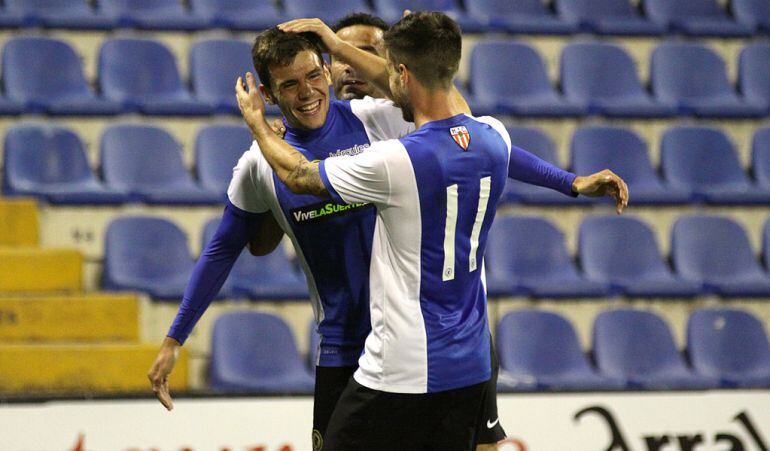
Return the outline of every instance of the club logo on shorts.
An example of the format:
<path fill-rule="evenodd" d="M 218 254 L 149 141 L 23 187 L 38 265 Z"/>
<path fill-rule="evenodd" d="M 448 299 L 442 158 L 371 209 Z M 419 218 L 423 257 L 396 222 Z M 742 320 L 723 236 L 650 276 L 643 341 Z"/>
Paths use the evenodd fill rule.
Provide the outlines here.
<path fill-rule="evenodd" d="M 312 433 L 312 445 L 313 451 L 321 451 L 323 447 L 323 438 L 320 432 L 316 429 L 314 429 Z"/>
<path fill-rule="evenodd" d="M 459 126 L 450 128 L 450 133 L 455 142 L 462 148 L 467 151 L 470 141 L 470 134 L 465 126 Z"/>

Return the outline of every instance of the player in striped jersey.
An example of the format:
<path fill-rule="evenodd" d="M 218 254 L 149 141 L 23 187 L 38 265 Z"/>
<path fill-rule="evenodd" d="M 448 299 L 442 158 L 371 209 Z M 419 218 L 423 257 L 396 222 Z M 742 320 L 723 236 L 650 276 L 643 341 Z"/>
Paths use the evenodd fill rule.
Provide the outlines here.
<path fill-rule="evenodd" d="M 251 128 L 264 158 L 292 192 L 326 196 L 344 203 L 372 203 L 378 208 L 370 271 L 370 299 L 372 328 L 357 370 L 338 403 L 328 428 L 327 450 L 432 449 L 445 451 L 472 449 L 482 398 L 491 374 L 482 262 L 486 237 L 508 170 L 511 144 L 503 126 L 493 118 L 473 118 L 451 83 L 460 58 L 460 27 L 441 13 L 420 13 L 406 17 L 386 33 L 387 68 L 382 60 L 343 43 L 319 20 L 301 20 L 282 25 L 285 31 L 318 33 L 331 53 L 352 63 L 396 99 L 407 120 L 414 120 L 419 131 L 401 139 L 372 144 L 372 150 L 348 157 L 311 162 L 291 146 L 273 135 L 264 120 L 264 106 L 249 73 L 246 89 L 239 78 L 236 89 L 243 116 Z M 621 211 L 627 203 L 627 188 L 616 175 L 605 172 L 586 177 L 573 177 L 570 188 L 587 195 L 613 194 Z"/>

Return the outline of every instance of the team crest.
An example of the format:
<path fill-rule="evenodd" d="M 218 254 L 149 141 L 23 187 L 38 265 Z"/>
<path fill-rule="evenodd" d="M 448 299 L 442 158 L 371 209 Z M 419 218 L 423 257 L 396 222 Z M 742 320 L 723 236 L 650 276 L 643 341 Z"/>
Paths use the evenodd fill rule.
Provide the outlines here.
<path fill-rule="evenodd" d="M 455 142 L 462 148 L 467 151 L 470 141 L 470 134 L 465 126 L 459 126 L 450 128 L 450 133 Z"/>

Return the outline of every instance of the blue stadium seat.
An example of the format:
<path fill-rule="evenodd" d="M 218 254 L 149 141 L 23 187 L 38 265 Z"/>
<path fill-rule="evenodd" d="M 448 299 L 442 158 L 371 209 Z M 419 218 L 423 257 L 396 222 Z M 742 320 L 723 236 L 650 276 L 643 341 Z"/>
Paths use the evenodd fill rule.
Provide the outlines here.
<path fill-rule="evenodd" d="M 763 109 L 766 113 L 770 113 L 770 82 L 766 75 L 770 69 L 770 44 L 764 43 L 753 43 L 745 46 L 740 52 L 738 64 L 738 88 L 747 102 L 757 105 Z"/>
<path fill-rule="evenodd" d="M 196 30 L 206 28 L 209 22 L 205 19 L 191 14 L 179 0 L 99 0 L 100 12 L 109 17 L 114 18 L 119 27 L 128 27 L 144 29 L 179 30 Z"/>
<path fill-rule="evenodd" d="M 607 216 L 590 216 L 583 220 L 579 228 L 578 251 L 581 268 L 589 279 L 608 284 L 629 296 L 638 297 L 691 297 L 700 294 L 700 284 L 690 281 L 686 281 L 674 275 L 664 260 L 652 231 L 647 225 L 637 219 L 629 217 Z"/>
<path fill-rule="evenodd" d="M 282 319 L 272 314 L 252 311 L 237 311 L 223 314 L 218 317 L 214 325 L 212 336 L 210 370 L 210 386 L 215 391 L 235 393 L 294 394 L 312 394 L 314 387 L 314 380 L 303 364 L 290 328 Z"/>
<path fill-rule="evenodd" d="M 658 315 L 648 311 L 628 309 L 617 309 L 602 312 L 595 318 L 592 335 L 594 360 L 601 373 L 625 380 L 628 388 L 637 389 L 698 389 L 715 388 L 718 384 L 716 379 L 694 373 L 686 364 L 674 341 L 670 328 Z"/>
<path fill-rule="evenodd" d="M 232 269 L 228 278 L 227 287 L 233 296 L 259 300 L 288 300 L 305 299 L 309 297 L 306 281 L 299 273 L 297 268 L 292 265 L 283 246 L 279 244 L 278 248 L 266 256 L 252 256 L 246 248 L 241 254 Z M 212 238 L 219 224 L 219 219 L 215 218 L 208 222 L 204 228 L 203 239 L 204 247 Z"/>
<path fill-rule="evenodd" d="M 650 162 L 647 144 L 631 130 L 619 127 L 601 126 L 586 126 L 579 129 L 573 134 L 571 144 L 571 166 L 574 172 L 582 175 L 591 174 L 608 168 L 623 178 L 628 185 L 634 204 L 683 204 L 693 200 L 690 190 L 670 186 L 661 180 Z"/>
<path fill-rule="evenodd" d="M 155 299 L 180 302 L 194 266 L 194 261 L 189 252 L 187 237 L 174 223 L 162 218 L 135 216 L 117 218 L 109 224 L 104 241 L 104 262 L 101 280 L 101 288 L 105 290 L 130 290 L 144 292 Z"/>
<path fill-rule="evenodd" d="M 195 184 L 190 174 L 183 164 L 181 146 L 165 130 L 151 126 L 126 124 L 109 126 L 102 135 L 100 145 L 102 172 L 106 183 L 111 187 L 127 193 L 136 201 L 154 204 L 203 204 L 222 203 L 221 194 L 209 192 Z"/>
<path fill-rule="evenodd" d="M 537 186 L 511 179 L 507 179 L 502 198 L 502 202 L 519 202 L 524 204 L 543 205 L 577 205 L 591 203 L 591 199 L 583 196 L 574 198 L 548 188 Z M 558 166 L 555 147 L 551 139 L 542 130 L 532 127 L 508 127 L 507 129 L 513 145 L 532 153 L 542 159 L 548 162 Z"/>
<path fill-rule="evenodd" d="M 22 11 L 14 10 L 5 7 L 5 5 L 0 5 L 0 28 L 15 28 L 25 26 L 25 19 L 24 15 Z"/>
<path fill-rule="evenodd" d="M 56 125 L 37 123 L 22 123 L 11 127 L 6 131 L 3 158 L 3 194 L 8 195 L 22 195 L 35 196 L 40 199 L 55 204 L 115 204 L 127 201 L 127 196 L 121 192 L 105 188 L 96 178 L 88 163 L 83 143 L 72 131 Z"/>
<path fill-rule="evenodd" d="M 770 191 L 770 127 L 765 127 L 755 131 L 752 141 L 752 171 L 757 184 L 765 191 Z"/>
<path fill-rule="evenodd" d="M 469 82 L 472 99 L 475 103 L 498 112 L 523 116 L 577 116 L 586 113 L 586 107 L 568 102 L 559 95 L 549 81 L 544 64 L 539 54 L 531 47 L 526 44 L 509 41 L 486 41 L 476 44 L 471 53 Z M 496 70 L 489 70 L 492 66 Z"/>
<path fill-rule="evenodd" d="M 71 47 L 63 41 L 44 37 L 19 37 L 9 40 L 4 46 L 2 66 L 2 75 L 8 98 L 13 102 L 23 105 L 25 112 L 76 115 L 107 115 L 116 114 L 122 111 L 121 104 L 97 97 L 90 89 L 83 73 L 81 62 Z"/>
<path fill-rule="evenodd" d="M 13 16 L 22 17 L 22 26 L 28 27 L 35 26 L 42 26 L 54 28 L 89 29 L 110 29 L 116 26 L 115 20 L 95 11 L 86 0 L 4 0 L 5 10 Z"/>
<path fill-rule="evenodd" d="M 280 13 L 272 0 L 190 0 L 191 7 L 195 14 L 205 18 L 208 22 L 210 27 L 216 27 L 229 29 L 257 31 L 269 28 L 287 20 L 285 16 Z"/>
<path fill-rule="evenodd" d="M 173 56 L 169 50 L 159 42 L 148 40 L 115 38 L 105 40 L 100 49 L 98 66 L 101 88 L 104 96 L 109 99 L 121 103 L 125 109 L 153 115 L 198 115 L 211 113 L 211 107 L 193 98 L 183 85 Z"/>
<path fill-rule="evenodd" d="M 724 62 L 714 51 L 700 44 L 679 42 L 668 42 L 660 45 L 652 52 L 650 74 L 652 90 L 657 100 L 662 103 L 677 105 L 681 114 L 692 114 L 703 117 L 756 117 L 764 114 L 766 108 L 748 103 L 737 94 L 728 80 Z"/>
<path fill-rule="evenodd" d="M 667 117 L 675 115 L 678 109 L 672 104 L 662 104 L 657 102 L 644 90 L 638 77 L 635 63 L 623 49 L 615 45 L 595 42 L 597 43 L 576 43 L 567 45 L 562 51 L 560 68 L 561 72 L 561 82 L 565 97 L 574 104 L 586 105 L 589 113 L 603 114 L 612 117 Z"/>
<path fill-rule="evenodd" d="M 557 11 L 563 20 L 578 24 L 582 30 L 599 34 L 612 35 L 660 35 L 666 31 L 666 27 L 649 21 L 640 15 L 629 0 L 556 0 L 554 4 Z"/>
<path fill-rule="evenodd" d="M 569 34 L 579 31 L 576 24 L 561 20 L 549 12 L 541 0 L 474 0 L 465 2 L 469 17 L 478 22 L 489 30 L 503 31 L 511 33 L 532 34 Z"/>
<path fill-rule="evenodd" d="M 660 148 L 661 152 L 662 169 L 666 179 L 672 186 L 691 191 L 696 199 L 715 204 L 761 204 L 770 203 L 770 191 L 762 189 L 751 181 L 741 166 L 734 146 L 723 132 L 715 128 L 691 126 L 671 127 L 662 135 Z"/>
<path fill-rule="evenodd" d="M 253 139 L 251 133 L 247 127 L 238 125 L 209 125 L 199 131 L 196 137 L 195 146 L 195 156 L 197 177 L 202 187 L 211 192 L 218 194 L 222 199 L 226 199 L 226 192 L 233 174 L 233 170 L 239 159 L 251 146 Z"/>
<path fill-rule="evenodd" d="M 761 258 L 764 264 L 766 271 L 770 271 L 770 220 L 767 220 L 763 226 L 762 241 L 762 247 Z"/>
<path fill-rule="evenodd" d="M 375 12 L 386 21 L 392 24 L 398 21 L 402 16 L 404 10 L 419 11 L 440 11 L 446 14 L 458 23 L 464 33 L 471 33 L 485 31 L 484 24 L 478 21 L 474 18 L 465 14 L 458 0 L 373 0 Z"/>
<path fill-rule="evenodd" d="M 256 76 L 251 56 L 251 45 L 243 41 L 223 39 L 198 41 L 191 48 L 189 54 L 190 80 L 193 92 L 196 98 L 210 106 L 215 113 L 240 114 L 234 94 L 234 86 L 236 78 L 250 72 Z M 267 114 L 276 115 L 282 114 L 276 105 L 266 105 Z"/>
<path fill-rule="evenodd" d="M 701 374 L 719 379 L 723 387 L 745 387 L 770 388 L 770 346 L 765 328 L 757 318 L 748 312 L 734 309 L 714 309 L 698 309 L 690 315 L 687 326 L 687 344 L 689 357 L 695 370 Z"/>
<path fill-rule="evenodd" d="M 766 0 L 731 0 L 730 5 L 733 15 L 738 22 L 748 27 L 756 32 L 766 33 L 770 33 L 770 1 Z"/>
<path fill-rule="evenodd" d="M 735 37 L 748 36 L 752 34 L 752 30 L 749 26 L 733 21 L 715 0 L 643 0 L 642 5 L 647 16 L 654 22 L 668 27 L 673 31 L 694 36 L 714 36 Z"/>
<path fill-rule="evenodd" d="M 493 296 L 529 294 L 536 297 L 551 298 L 571 298 L 605 296 L 609 293 L 609 287 L 605 284 L 588 280 L 578 272 L 566 248 L 563 234 L 548 221 L 539 217 L 505 216 L 498 216 L 492 226 L 488 238 L 485 262 L 488 292 Z"/>
<path fill-rule="evenodd" d="M 734 221 L 724 217 L 692 215 L 678 219 L 673 227 L 671 242 L 671 256 L 675 270 L 682 278 L 703 284 L 703 290 L 727 297 L 753 297 L 770 295 L 770 277 L 762 269 L 751 247 L 744 229 Z"/>
<path fill-rule="evenodd" d="M 358 12 L 371 12 L 365 0 L 336 0 L 332 2 L 319 2 L 315 0 L 283 0 L 283 6 L 287 19 L 306 18 L 320 18 L 327 24 L 331 26 L 341 18 L 351 13 Z"/>
<path fill-rule="evenodd" d="M 555 313 L 531 309 L 508 312 L 498 323 L 495 336 L 495 341 L 501 367 L 499 387 L 504 390 L 530 391 L 535 390 L 589 390 L 618 389 L 623 387 L 622 380 L 601 375 L 592 368 L 581 348 L 574 328 L 564 317 Z"/>

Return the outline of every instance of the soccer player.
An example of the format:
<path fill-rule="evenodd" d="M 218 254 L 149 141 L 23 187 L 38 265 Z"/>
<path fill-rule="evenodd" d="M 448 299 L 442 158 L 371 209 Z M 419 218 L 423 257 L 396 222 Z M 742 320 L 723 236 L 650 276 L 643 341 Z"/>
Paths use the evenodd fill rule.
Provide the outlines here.
<path fill-rule="evenodd" d="M 288 143 L 275 136 L 264 120 L 264 105 L 251 74 L 235 83 L 239 105 L 267 163 L 293 193 L 328 196 L 341 203 L 356 205 L 369 202 L 378 208 L 370 271 L 370 302 L 372 327 L 356 372 L 340 398 L 328 426 L 326 450 L 387 450 L 400 449 L 471 450 L 481 410 L 481 401 L 491 375 L 490 348 L 486 314 L 486 295 L 481 278 L 485 240 L 507 175 L 511 145 L 502 123 L 491 118 L 472 118 L 451 84 L 459 63 L 461 39 L 458 25 L 442 13 L 417 13 L 403 19 L 386 33 L 387 69 L 379 57 L 361 51 L 339 39 L 322 22 L 312 19 L 293 21 L 281 26 L 284 31 L 318 33 L 331 53 L 351 63 L 364 61 L 355 67 L 395 99 L 407 120 L 413 120 L 419 130 L 405 138 L 373 143 L 370 150 L 352 156 L 312 162 Z M 616 198 L 618 212 L 627 205 L 626 185 L 615 175 L 605 171 L 588 177 L 574 177 L 570 188 L 589 195 L 609 193 Z"/>
<path fill-rule="evenodd" d="M 379 18 L 366 13 L 354 13 L 344 17 L 333 26 L 333 30 L 339 38 L 362 50 L 384 57 L 384 51 L 383 34 L 389 27 L 386 22 Z M 387 97 L 372 84 L 358 75 L 356 70 L 348 64 L 332 55 L 330 69 L 335 95 L 340 100 L 360 99 L 369 96 L 376 98 L 382 98 Z"/>

